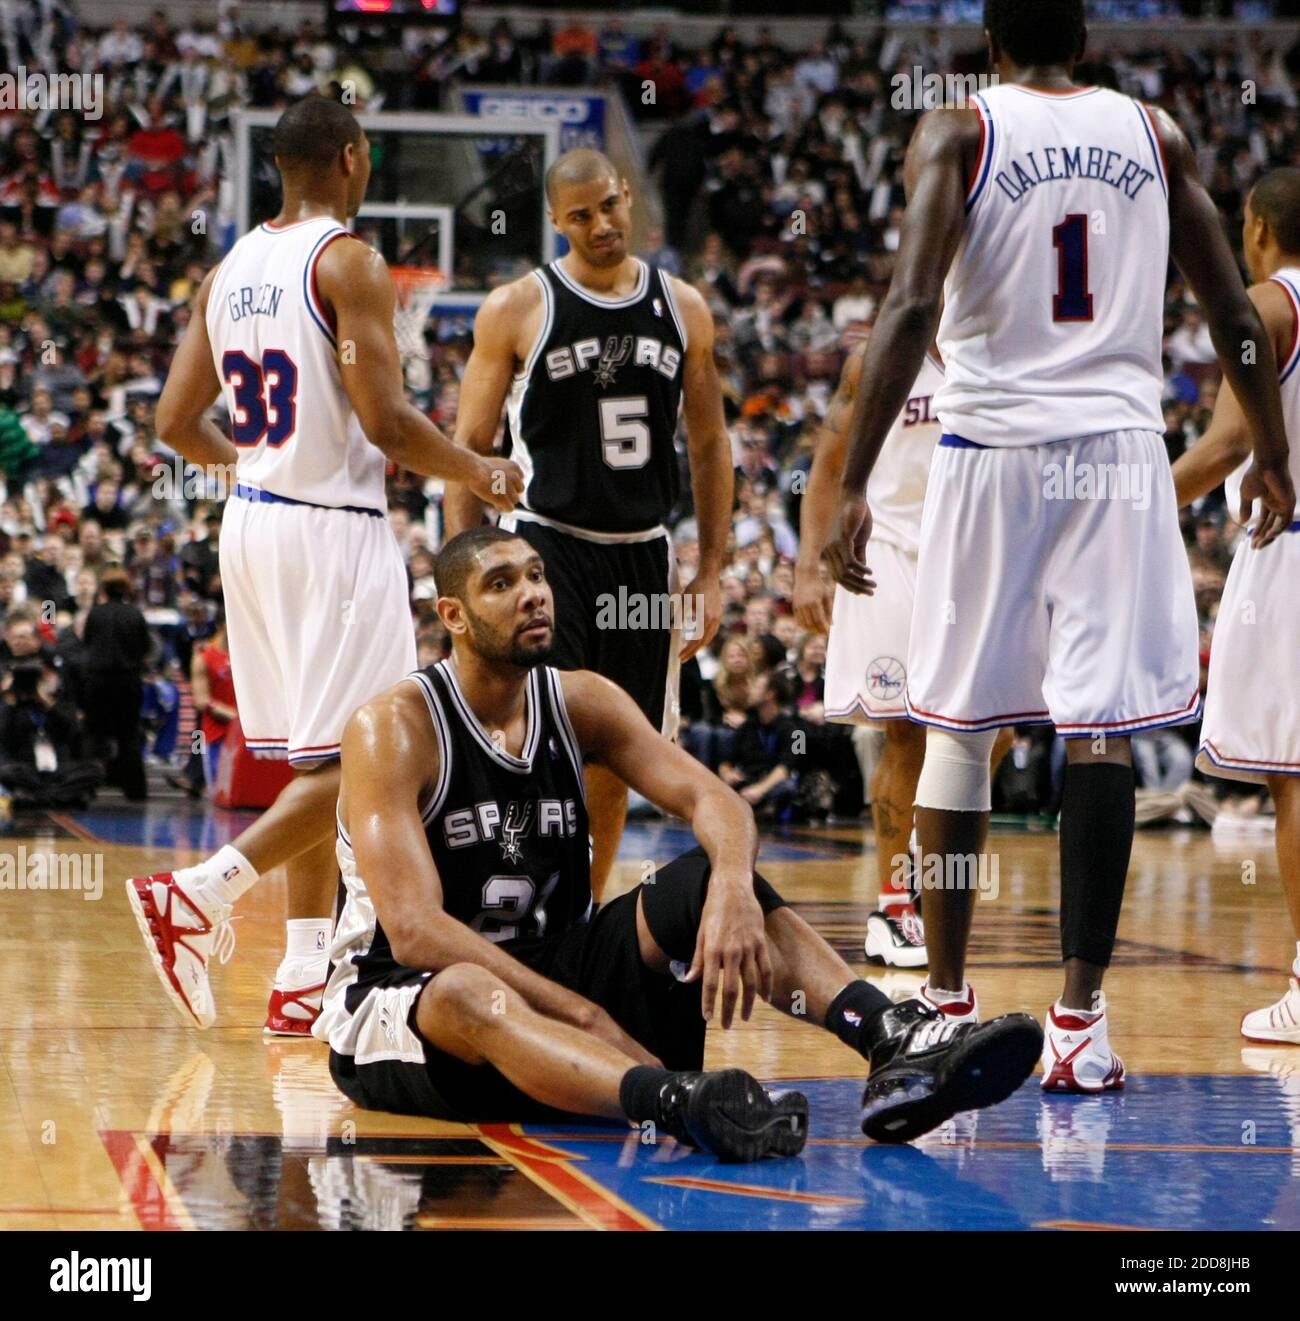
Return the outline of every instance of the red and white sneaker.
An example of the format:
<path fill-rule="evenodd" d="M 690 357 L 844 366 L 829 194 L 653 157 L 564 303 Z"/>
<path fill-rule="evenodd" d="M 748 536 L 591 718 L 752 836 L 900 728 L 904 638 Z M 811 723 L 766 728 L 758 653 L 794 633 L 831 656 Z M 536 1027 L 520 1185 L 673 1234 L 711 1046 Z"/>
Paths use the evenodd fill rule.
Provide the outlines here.
<path fill-rule="evenodd" d="M 295 1037 L 310 1037 L 313 1025 L 320 1014 L 328 960 L 319 958 L 307 959 L 285 959 L 280 965 L 270 997 L 264 1031 L 268 1035 Z"/>
<path fill-rule="evenodd" d="M 942 1012 L 949 1021 L 961 1023 L 979 1023 L 978 999 L 971 983 L 965 982 L 962 1000 L 942 1003 L 932 997 L 927 980 L 917 992 L 916 997 L 929 1007 Z"/>
<path fill-rule="evenodd" d="M 868 960 L 900 968 L 924 967 L 928 962 L 923 921 L 910 903 L 872 912 L 868 918 L 864 950 Z"/>
<path fill-rule="evenodd" d="M 215 1006 L 207 966 L 213 956 L 224 965 L 232 956 L 236 939 L 230 922 L 231 906 L 201 901 L 179 883 L 171 871 L 130 879 L 125 883 L 128 900 L 165 993 L 187 1022 L 204 1030 L 215 1022 Z"/>
<path fill-rule="evenodd" d="M 1067 1093 L 1092 1093 L 1123 1088 L 1125 1081 L 1125 1068 L 1122 1061 L 1110 1048 L 1108 1037 L 1108 1022 L 1103 998 L 1100 1012 L 1095 1018 L 1061 1013 L 1054 1004 L 1049 1010 L 1045 1025 L 1042 1090 Z"/>
<path fill-rule="evenodd" d="M 1272 1005 L 1246 1014 L 1241 1020 L 1241 1033 L 1247 1040 L 1271 1044 L 1300 1044 L 1300 977 L 1293 975 L 1290 979 L 1288 990 L 1283 997 Z"/>

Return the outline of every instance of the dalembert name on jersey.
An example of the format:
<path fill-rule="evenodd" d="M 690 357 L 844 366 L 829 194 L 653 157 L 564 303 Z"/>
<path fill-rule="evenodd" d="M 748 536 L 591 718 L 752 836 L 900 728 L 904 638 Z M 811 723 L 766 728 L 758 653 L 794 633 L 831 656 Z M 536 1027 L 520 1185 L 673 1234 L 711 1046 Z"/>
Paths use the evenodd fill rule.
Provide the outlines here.
<path fill-rule="evenodd" d="M 556 261 L 531 273 L 543 292 L 543 328 L 508 398 L 509 452 L 525 473 L 524 507 L 545 518 L 589 531 L 614 534 L 647 531 L 663 524 L 677 499 L 680 479 L 674 441 L 681 404 L 686 334 L 669 275 L 640 261 L 637 287 L 623 299 L 602 298 L 579 286 Z"/>

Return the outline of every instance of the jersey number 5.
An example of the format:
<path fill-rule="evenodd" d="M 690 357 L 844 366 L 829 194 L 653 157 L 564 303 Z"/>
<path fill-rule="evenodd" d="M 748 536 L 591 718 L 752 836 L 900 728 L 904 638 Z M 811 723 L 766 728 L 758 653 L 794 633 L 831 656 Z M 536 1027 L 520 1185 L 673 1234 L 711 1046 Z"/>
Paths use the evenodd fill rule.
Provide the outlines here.
<path fill-rule="evenodd" d="M 1094 319 L 1092 295 L 1088 287 L 1088 217 L 1083 214 L 1070 214 L 1052 230 L 1053 243 L 1058 253 L 1058 290 L 1053 299 L 1053 319 L 1057 322 L 1090 322 Z"/>
<path fill-rule="evenodd" d="M 602 399 L 598 404 L 602 450 L 605 463 L 613 469 L 635 469 L 645 466 L 650 456 L 650 431 L 645 419 L 648 414 L 648 402 L 645 396 Z"/>
<path fill-rule="evenodd" d="M 265 437 L 267 445 L 276 449 L 290 437 L 296 427 L 296 394 L 298 375 L 297 366 L 284 350 L 271 348 L 264 351 L 260 365 L 243 351 L 226 351 L 222 357 L 222 372 L 225 380 L 233 386 L 235 407 L 232 417 L 232 433 L 234 444 L 239 447 L 254 447 Z"/>

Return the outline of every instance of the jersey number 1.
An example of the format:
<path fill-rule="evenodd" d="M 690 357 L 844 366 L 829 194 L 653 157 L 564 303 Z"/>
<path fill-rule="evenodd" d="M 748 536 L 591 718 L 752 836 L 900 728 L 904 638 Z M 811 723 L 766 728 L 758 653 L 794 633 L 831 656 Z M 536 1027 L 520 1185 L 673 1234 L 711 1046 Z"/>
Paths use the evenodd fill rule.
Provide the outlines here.
<path fill-rule="evenodd" d="M 264 351 L 260 365 L 243 351 L 226 351 L 221 359 L 224 379 L 233 385 L 235 408 L 232 418 L 232 435 L 237 447 L 254 447 L 265 437 L 268 447 L 280 447 L 290 436 L 296 427 L 296 396 L 298 373 L 296 365 L 284 350 L 272 348 Z M 269 398 L 265 392 L 268 379 L 270 383 Z"/>
<path fill-rule="evenodd" d="M 1053 299 L 1053 319 L 1057 322 L 1089 322 L 1093 320 L 1093 299 L 1088 287 L 1088 217 L 1083 214 L 1070 214 L 1052 230 L 1053 242 L 1058 254 L 1058 290 Z"/>

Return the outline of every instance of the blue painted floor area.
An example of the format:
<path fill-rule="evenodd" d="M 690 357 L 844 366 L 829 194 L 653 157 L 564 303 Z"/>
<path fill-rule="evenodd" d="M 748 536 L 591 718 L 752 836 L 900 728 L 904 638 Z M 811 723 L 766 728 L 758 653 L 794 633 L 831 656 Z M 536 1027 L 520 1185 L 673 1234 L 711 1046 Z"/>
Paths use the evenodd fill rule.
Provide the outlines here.
<path fill-rule="evenodd" d="M 890 1147 L 867 1144 L 858 1131 L 859 1082 L 848 1078 L 779 1084 L 805 1091 L 811 1104 L 810 1141 L 800 1158 L 731 1167 L 667 1143 L 661 1148 L 611 1138 L 611 1131 L 528 1127 L 525 1131 L 582 1158 L 581 1170 L 666 1229 L 1018 1229 L 1102 1226 L 1195 1229 L 1300 1229 L 1300 1087 L 1271 1078 L 1200 1076 L 1134 1078 L 1125 1093 L 1103 1097 L 1045 1097 L 1033 1082 L 998 1108 L 961 1115 L 913 1147 Z"/>

